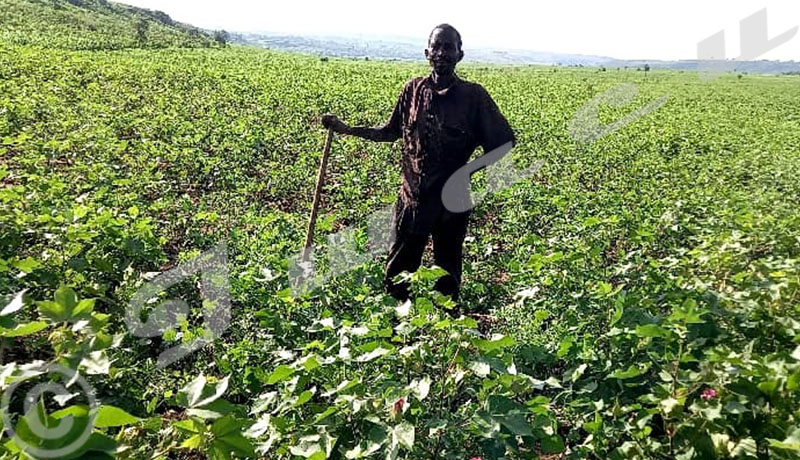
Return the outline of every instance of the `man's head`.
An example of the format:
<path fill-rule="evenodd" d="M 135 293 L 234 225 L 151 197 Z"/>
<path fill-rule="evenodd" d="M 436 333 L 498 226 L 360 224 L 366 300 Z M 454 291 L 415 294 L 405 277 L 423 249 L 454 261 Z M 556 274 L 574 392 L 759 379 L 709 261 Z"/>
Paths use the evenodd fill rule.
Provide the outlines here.
<path fill-rule="evenodd" d="M 448 24 L 441 24 L 433 29 L 429 37 L 428 46 L 425 51 L 425 55 L 436 73 L 440 75 L 445 75 L 454 72 L 456 64 L 463 58 L 461 35 L 454 27 Z"/>

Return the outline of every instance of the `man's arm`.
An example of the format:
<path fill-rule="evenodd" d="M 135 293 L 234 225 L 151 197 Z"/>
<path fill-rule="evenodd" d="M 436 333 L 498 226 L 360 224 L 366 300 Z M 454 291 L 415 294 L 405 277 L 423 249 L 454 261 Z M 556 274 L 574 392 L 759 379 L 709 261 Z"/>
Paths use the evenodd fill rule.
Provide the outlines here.
<path fill-rule="evenodd" d="M 393 142 L 401 137 L 402 113 L 406 88 L 400 95 L 390 118 L 385 125 L 380 127 L 350 126 L 340 120 L 334 115 L 324 115 L 321 120 L 324 127 L 333 129 L 336 133 L 351 135 L 378 142 Z"/>
<path fill-rule="evenodd" d="M 378 142 L 392 142 L 396 140 L 400 137 L 399 131 L 392 126 L 391 121 L 382 127 L 350 126 L 343 122 L 334 115 L 324 115 L 322 118 L 322 123 L 324 127 L 329 128 L 340 134 L 351 135 Z"/>
<path fill-rule="evenodd" d="M 398 139 L 401 136 L 388 124 L 381 127 L 365 127 L 361 126 L 351 127 L 348 126 L 344 134 L 352 135 L 377 142 L 392 142 Z"/>

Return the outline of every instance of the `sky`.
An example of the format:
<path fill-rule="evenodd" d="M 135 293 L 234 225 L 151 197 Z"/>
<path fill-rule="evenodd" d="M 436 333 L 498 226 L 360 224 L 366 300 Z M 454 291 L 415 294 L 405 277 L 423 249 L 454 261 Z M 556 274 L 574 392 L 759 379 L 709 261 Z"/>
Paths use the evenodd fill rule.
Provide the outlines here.
<path fill-rule="evenodd" d="M 465 48 L 501 48 L 608 56 L 623 59 L 696 59 L 698 42 L 725 29 L 727 59 L 740 56 L 739 21 L 766 7 L 768 20 L 768 34 L 771 38 L 800 25 L 800 0 L 676 0 L 653 2 L 639 0 L 577 1 L 571 0 L 527 1 L 493 0 L 489 2 L 412 0 L 385 2 L 378 0 L 280 0 L 273 2 L 249 0 L 120 0 L 127 4 L 164 11 L 176 20 L 207 29 L 224 29 L 230 31 L 256 31 L 305 35 L 355 36 L 426 38 L 433 26 L 446 22 L 455 26 L 462 34 Z M 762 55 L 759 59 L 800 60 L 800 32 L 788 42 Z"/>

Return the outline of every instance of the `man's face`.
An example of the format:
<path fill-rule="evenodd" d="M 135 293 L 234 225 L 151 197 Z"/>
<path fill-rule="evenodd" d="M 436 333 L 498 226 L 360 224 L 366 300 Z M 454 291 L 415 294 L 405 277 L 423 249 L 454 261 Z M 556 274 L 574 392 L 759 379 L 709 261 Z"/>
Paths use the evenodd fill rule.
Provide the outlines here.
<path fill-rule="evenodd" d="M 454 72 L 456 64 L 463 58 L 463 51 L 459 48 L 458 37 L 451 30 L 438 29 L 433 32 L 430 38 L 427 49 L 425 51 L 425 55 L 431 65 L 437 74 L 444 75 Z"/>

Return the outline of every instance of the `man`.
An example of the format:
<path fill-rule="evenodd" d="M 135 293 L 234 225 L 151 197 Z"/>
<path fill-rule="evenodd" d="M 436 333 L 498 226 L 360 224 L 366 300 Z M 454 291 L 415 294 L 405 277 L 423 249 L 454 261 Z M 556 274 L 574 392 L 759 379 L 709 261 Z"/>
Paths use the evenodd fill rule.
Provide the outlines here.
<path fill-rule="evenodd" d="M 415 78 L 408 82 L 401 93 L 389 121 L 382 127 L 350 127 L 333 115 L 322 116 L 322 124 L 336 132 L 380 142 L 392 142 L 402 137 L 404 145 L 402 163 L 403 180 L 393 218 L 395 237 L 389 251 L 384 284 L 388 293 L 402 302 L 410 295 L 408 283 L 395 283 L 392 278 L 404 271 L 413 272 L 418 269 L 429 237 L 433 237 L 434 262 L 448 272 L 436 282 L 435 289 L 457 301 L 461 284 L 463 246 L 471 205 L 455 211 L 444 205 L 442 191 L 445 183 L 457 170 L 466 164 L 477 146 L 483 147 L 484 152 L 489 152 L 509 142 L 516 143 L 513 131 L 486 90 L 481 85 L 462 80 L 455 74 L 455 67 L 463 58 L 461 35 L 455 28 L 443 23 L 431 32 L 425 54 L 432 68 L 429 76 Z M 463 199 L 469 200 L 469 181 L 456 189 Z"/>

